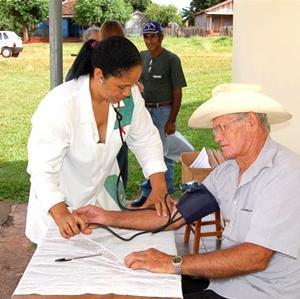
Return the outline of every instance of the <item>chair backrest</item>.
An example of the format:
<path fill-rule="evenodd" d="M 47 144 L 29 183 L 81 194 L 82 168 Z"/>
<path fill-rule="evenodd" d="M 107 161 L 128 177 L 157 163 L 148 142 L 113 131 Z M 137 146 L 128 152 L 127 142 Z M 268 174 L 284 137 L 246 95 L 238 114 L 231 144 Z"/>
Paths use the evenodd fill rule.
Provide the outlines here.
<path fill-rule="evenodd" d="M 225 161 L 225 160 L 220 150 L 210 149 L 208 150 L 206 150 L 209 157 L 209 162 L 212 168 L 214 168 L 216 167 Z"/>

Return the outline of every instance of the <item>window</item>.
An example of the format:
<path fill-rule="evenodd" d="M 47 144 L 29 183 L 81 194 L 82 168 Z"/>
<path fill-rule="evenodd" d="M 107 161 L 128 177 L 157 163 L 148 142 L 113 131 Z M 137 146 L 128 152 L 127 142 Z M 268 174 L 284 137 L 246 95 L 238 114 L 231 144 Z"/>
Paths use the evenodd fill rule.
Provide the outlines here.
<path fill-rule="evenodd" d="M 9 39 L 8 35 L 4 32 L 3 33 L 4 39 Z"/>
<path fill-rule="evenodd" d="M 0 31 L 0 40 L 2 40 L 2 33 Z"/>

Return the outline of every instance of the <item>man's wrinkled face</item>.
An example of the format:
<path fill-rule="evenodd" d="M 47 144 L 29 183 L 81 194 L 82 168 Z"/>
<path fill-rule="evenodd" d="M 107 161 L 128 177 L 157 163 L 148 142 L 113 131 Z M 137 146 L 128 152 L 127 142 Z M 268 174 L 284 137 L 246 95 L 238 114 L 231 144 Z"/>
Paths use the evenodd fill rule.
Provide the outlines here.
<path fill-rule="evenodd" d="M 248 149 L 249 143 L 249 133 L 247 119 L 247 115 L 241 114 L 227 114 L 213 119 L 213 130 L 216 142 L 218 142 L 222 150 L 222 153 L 225 159 L 236 159 L 246 154 Z"/>
<path fill-rule="evenodd" d="M 157 34 L 152 33 L 148 33 L 143 35 L 145 44 L 148 50 L 151 51 L 155 51 L 160 49 L 161 47 L 163 37 Z"/>

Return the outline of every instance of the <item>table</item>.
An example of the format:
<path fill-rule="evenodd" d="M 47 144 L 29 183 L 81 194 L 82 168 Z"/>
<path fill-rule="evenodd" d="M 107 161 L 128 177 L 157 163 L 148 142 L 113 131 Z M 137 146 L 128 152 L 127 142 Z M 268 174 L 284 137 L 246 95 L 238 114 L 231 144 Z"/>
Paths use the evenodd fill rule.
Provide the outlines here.
<path fill-rule="evenodd" d="M 175 242 L 175 233 L 170 231 L 156 234 L 149 234 L 141 235 L 128 242 L 121 241 L 104 229 L 95 229 L 91 235 L 78 235 L 68 240 L 61 237 L 56 226 L 53 221 L 50 226 L 46 235 L 38 246 L 19 283 L 13 295 L 13 299 L 62 298 L 144 298 L 182 298 L 181 283 L 181 277 L 177 275 L 159 274 L 152 273 L 142 270 L 131 270 L 124 265 L 123 260 L 126 255 L 134 251 L 142 250 L 153 247 L 173 255 L 177 253 Z M 102 255 L 59 263 L 55 259 L 64 257 L 69 258 L 92 254 L 100 253 Z M 113 229 L 120 235 L 128 237 L 137 232 L 123 229 Z"/>
<path fill-rule="evenodd" d="M 137 296 L 119 295 L 113 294 L 97 295 L 93 294 L 77 295 L 37 295 L 33 294 L 31 295 L 14 295 L 13 294 L 12 299 L 71 299 L 75 298 L 82 299 L 162 299 L 163 297 L 152 297 Z M 172 298 L 170 297 L 165 297 L 163 298 Z"/>

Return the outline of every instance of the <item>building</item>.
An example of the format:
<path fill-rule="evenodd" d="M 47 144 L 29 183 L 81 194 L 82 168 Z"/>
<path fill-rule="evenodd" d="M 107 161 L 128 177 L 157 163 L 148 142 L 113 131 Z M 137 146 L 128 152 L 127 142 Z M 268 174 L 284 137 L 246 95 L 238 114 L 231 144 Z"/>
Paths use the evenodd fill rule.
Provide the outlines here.
<path fill-rule="evenodd" d="M 74 0 L 63 0 L 62 3 L 62 32 L 64 40 L 70 40 L 75 41 L 79 40 L 82 36 L 83 31 L 88 27 L 86 26 L 81 26 L 77 24 L 74 23 L 73 18 L 74 14 L 73 7 Z M 33 32 L 31 36 L 34 37 L 38 38 L 39 40 L 43 40 L 48 41 L 49 37 L 49 19 L 48 19 L 38 24 L 38 28 Z"/>
<path fill-rule="evenodd" d="M 194 14 L 195 18 L 195 27 L 203 28 L 207 34 L 219 34 L 230 35 L 232 34 L 233 18 L 233 0 L 227 0 L 204 10 L 199 11 Z"/>
<path fill-rule="evenodd" d="M 78 38 L 82 36 L 82 33 L 84 29 L 83 27 L 76 24 L 73 21 L 74 12 L 73 7 L 74 0 L 65 0 L 63 1 L 62 2 L 62 15 L 63 21 L 62 19 L 63 34 L 63 38 Z"/>
<path fill-rule="evenodd" d="M 131 16 L 129 20 L 125 23 L 125 31 L 127 35 L 141 35 L 142 33 L 144 24 L 148 21 L 144 16 L 142 12 L 138 11 L 135 11 Z"/>

